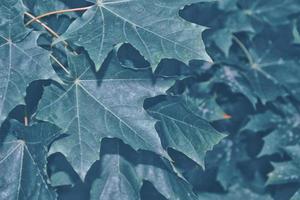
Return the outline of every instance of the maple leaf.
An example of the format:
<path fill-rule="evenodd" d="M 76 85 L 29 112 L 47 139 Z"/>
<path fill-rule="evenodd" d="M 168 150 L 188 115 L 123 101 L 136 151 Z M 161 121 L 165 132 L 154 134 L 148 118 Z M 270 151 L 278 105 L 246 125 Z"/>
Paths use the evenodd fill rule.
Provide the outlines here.
<path fill-rule="evenodd" d="M 52 67 L 49 59 L 50 53 L 37 45 L 37 40 L 40 34 L 36 32 L 31 32 L 31 30 L 26 28 L 23 23 L 23 15 L 25 11 L 24 6 L 21 1 L 9 1 L 5 0 L 0 2 L 0 125 L 7 118 L 8 114 L 13 108 L 19 104 L 25 104 L 24 98 L 26 92 L 26 88 L 33 80 L 48 79 L 52 79 L 59 80 L 55 72 Z"/>
<path fill-rule="evenodd" d="M 49 144 L 60 135 L 60 129 L 53 125 L 46 123 L 35 124 L 29 127 L 26 127 L 18 122 L 13 120 L 10 124 L 11 124 L 10 132 L 1 143 L 0 152 L 0 169 L 2 173 L 0 187 L 0 198 L 12 200 L 17 199 L 34 199 L 38 200 L 45 199 L 54 200 L 57 196 L 53 188 L 49 187 L 48 184 L 46 169 L 47 157 L 47 149 Z"/>
<path fill-rule="evenodd" d="M 123 68 L 119 63 L 115 55 L 112 58 L 108 66 L 100 71 L 100 74 L 95 74 L 91 65 L 85 55 L 74 56 L 69 55 L 69 65 L 71 73 L 71 80 L 61 87 L 57 86 L 53 84 L 46 88 L 38 108 L 37 118 L 57 125 L 70 135 L 55 142 L 51 148 L 51 153 L 60 152 L 64 154 L 83 180 L 86 173 L 90 167 L 99 157 L 100 143 L 102 138 L 107 137 L 116 137 L 122 139 L 125 143 L 130 145 L 135 149 L 143 149 L 152 151 L 167 157 L 167 155 L 161 145 L 160 139 L 154 128 L 155 120 L 149 116 L 143 108 L 143 103 L 145 98 L 164 94 L 174 81 L 154 80 L 150 70 L 135 71 Z"/>
<path fill-rule="evenodd" d="M 77 19 L 70 25 L 68 29 L 56 42 L 67 40 L 79 46 L 83 46 L 91 58 L 94 62 L 98 71 L 107 55 L 115 45 L 127 42 L 136 47 L 150 63 L 154 70 L 162 58 L 174 58 L 182 61 L 186 63 L 192 59 L 198 59 L 212 61 L 207 54 L 202 39 L 202 33 L 205 29 L 205 27 L 190 23 L 179 17 L 178 11 L 187 4 L 193 4 L 201 0 L 177 0 L 173 1 L 159 0 L 150 1 L 146 0 L 135 0 L 115 1 L 107 0 L 101 1 L 91 0 L 95 5 L 88 9 L 81 17 Z"/>

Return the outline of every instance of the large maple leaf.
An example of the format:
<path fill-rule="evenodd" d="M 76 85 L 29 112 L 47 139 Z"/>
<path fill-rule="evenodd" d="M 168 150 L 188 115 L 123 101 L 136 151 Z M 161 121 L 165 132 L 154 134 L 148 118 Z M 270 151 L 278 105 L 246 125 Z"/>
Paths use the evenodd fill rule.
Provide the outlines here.
<path fill-rule="evenodd" d="M 186 21 L 179 16 L 179 10 L 187 4 L 199 2 L 201 0 L 176 0 L 172 1 L 162 0 L 156 0 L 152 1 L 146 0 L 127 0 L 123 1 L 109 0 L 90 0 L 94 5 L 84 13 L 81 17 L 77 19 L 70 25 L 68 29 L 56 42 L 64 40 L 72 41 L 75 44 L 84 47 L 88 51 L 90 58 L 94 61 L 97 71 L 110 51 L 111 51 L 114 45 L 127 42 L 131 44 L 140 51 L 150 63 L 154 70 L 162 58 L 174 58 L 186 62 L 192 59 L 198 59 L 212 61 L 207 54 L 202 39 L 202 33 L 205 29 L 205 27 L 193 24 Z"/>
<path fill-rule="evenodd" d="M 69 55 L 69 65 L 71 73 L 71 80 L 61 87 L 54 84 L 45 88 L 45 92 L 39 106 L 36 118 L 56 124 L 67 132 L 70 136 L 61 139 L 55 142 L 51 148 L 51 152 L 62 152 L 83 180 L 90 166 L 99 158 L 100 143 L 102 138 L 109 137 L 116 137 L 122 139 L 125 143 L 130 145 L 135 149 L 143 149 L 152 151 L 167 157 L 167 155 L 161 144 L 160 139 L 154 127 L 156 121 L 147 114 L 143 107 L 143 103 L 145 98 L 164 94 L 174 81 L 155 81 L 150 70 L 135 71 L 123 68 L 119 63 L 116 57 L 114 56 L 107 67 L 102 69 L 99 74 L 95 74 L 87 58 L 83 55 L 75 56 Z"/>

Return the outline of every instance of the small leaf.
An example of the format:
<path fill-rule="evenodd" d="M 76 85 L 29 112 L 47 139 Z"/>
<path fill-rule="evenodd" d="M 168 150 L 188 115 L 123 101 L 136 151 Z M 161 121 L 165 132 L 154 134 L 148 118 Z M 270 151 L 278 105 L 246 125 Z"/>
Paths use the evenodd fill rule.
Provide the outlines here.
<path fill-rule="evenodd" d="M 174 97 L 169 99 L 154 106 L 148 109 L 149 113 L 154 117 L 159 120 L 158 125 L 158 131 L 162 139 L 162 143 L 167 147 L 172 148 L 183 153 L 192 159 L 204 168 L 204 160 L 205 154 L 208 150 L 212 150 L 213 146 L 218 143 L 226 136 L 218 132 L 206 121 L 193 114 L 193 113 L 189 108 L 189 104 L 187 100 L 183 98 L 178 97 Z"/>
<path fill-rule="evenodd" d="M 282 119 L 277 115 L 270 111 L 267 111 L 267 112 L 254 115 L 255 116 L 250 116 L 250 120 L 248 122 L 242 129 L 242 131 L 245 130 L 247 130 L 255 132 L 261 131 L 265 131 L 269 129 L 273 129 L 280 123 Z"/>

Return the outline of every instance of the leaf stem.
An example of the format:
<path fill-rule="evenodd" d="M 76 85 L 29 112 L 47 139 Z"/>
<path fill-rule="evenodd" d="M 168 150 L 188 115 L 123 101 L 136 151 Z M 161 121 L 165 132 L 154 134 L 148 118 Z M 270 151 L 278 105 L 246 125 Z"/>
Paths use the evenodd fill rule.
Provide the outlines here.
<path fill-rule="evenodd" d="M 43 27 L 50 33 L 54 36 L 54 37 L 59 38 L 59 35 L 53 30 L 45 24 L 38 19 L 34 20 L 41 25 Z M 62 64 L 52 55 L 49 56 L 68 74 L 70 74 L 70 73 L 63 64 Z M 35 19 L 35 17 L 29 13 L 27 12 L 23 13 L 33 19 Z M 68 47 L 70 48 L 67 42 L 66 41 L 62 41 L 65 47 L 68 48 Z M 74 52 L 71 48 L 70 51 L 72 51 L 76 56 L 77 54 L 75 50 Z M 24 119 L 25 124 L 26 123 L 26 119 Z"/>
<path fill-rule="evenodd" d="M 37 19 L 38 20 L 34 20 L 38 23 L 43 27 L 50 33 L 51 33 L 54 37 L 59 38 L 59 35 L 52 29 L 44 23 Z M 23 13 L 33 19 L 35 19 L 35 17 L 31 14 L 27 12 Z M 64 41 L 62 41 L 65 46 L 67 47 L 68 45 L 68 43 Z"/>
<path fill-rule="evenodd" d="M 84 11 L 92 7 L 93 6 L 89 6 L 85 7 L 75 8 L 70 9 L 66 9 L 53 11 L 46 13 L 43 14 L 33 18 L 25 24 L 27 25 L 31 24 L 31 23 L 40 19 L 44 17 L 56 14 L 66 13 L 69 12 L 73 12 Z"/>
<path fill-rule="evenodd" d="M 250 53 L 243 43 L 234 35 L 233 34 L 233 39 L 238 45 L 242 50 L 246 56 L 248 60 L 250 65 L 251 65 L 251 67 L 255 65 L 252 57 Z"/>
<path fill-rule="evenodd" d="M 51 54 L 50 57 L 51 58 L 64 70 L 67 74 L 71 74 L 70 73 L 62 63 L 55 57 Z"/>

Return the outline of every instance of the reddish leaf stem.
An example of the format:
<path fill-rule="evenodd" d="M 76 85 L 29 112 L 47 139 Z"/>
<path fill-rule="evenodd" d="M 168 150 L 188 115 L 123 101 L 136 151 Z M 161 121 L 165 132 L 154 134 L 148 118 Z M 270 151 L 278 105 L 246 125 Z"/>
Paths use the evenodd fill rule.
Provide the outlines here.
<path fill-rule="evenodd" d="M 89 6 L 85 7 L 78 8 L 66 9 L 53 11 L 46 13 L 43 14 L 33 18 L 25 24 L 28 25 L 32 23 L 32 22 L 37 21 L 37 20 L 42 18 L 48 16 L 56 14 L 66 13 L 69 12 L 73 12 L 84 11 L 92 7 L 93 6 Z"/>

